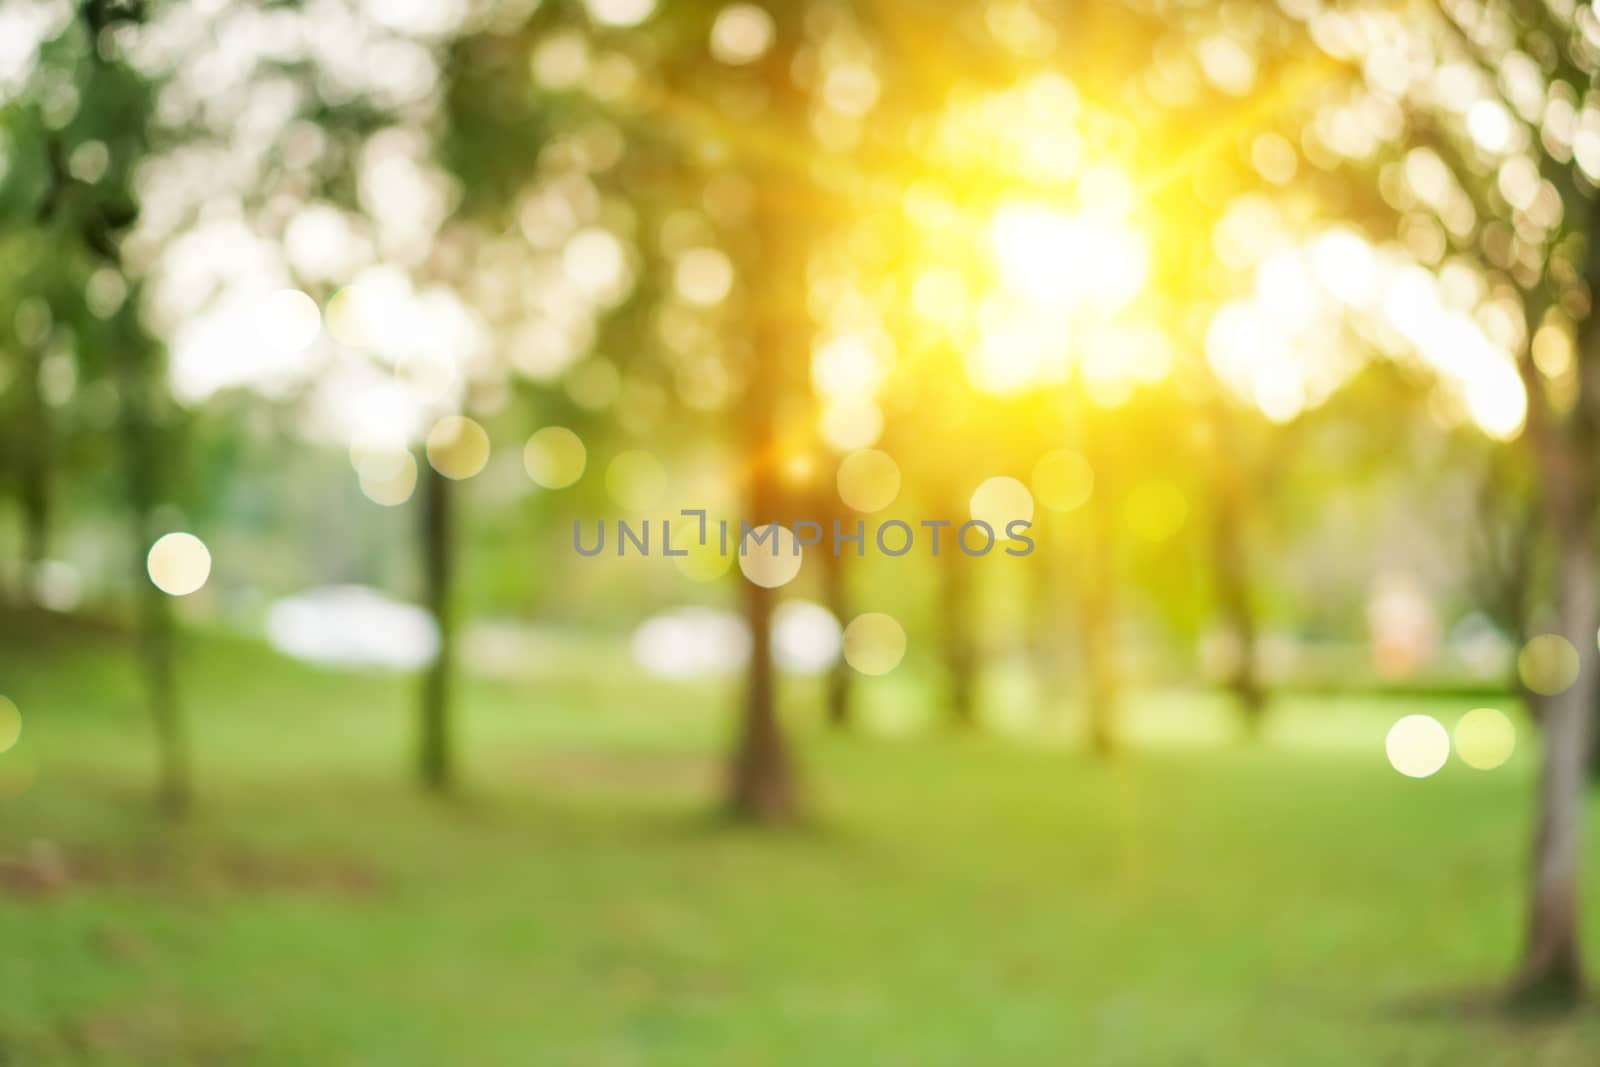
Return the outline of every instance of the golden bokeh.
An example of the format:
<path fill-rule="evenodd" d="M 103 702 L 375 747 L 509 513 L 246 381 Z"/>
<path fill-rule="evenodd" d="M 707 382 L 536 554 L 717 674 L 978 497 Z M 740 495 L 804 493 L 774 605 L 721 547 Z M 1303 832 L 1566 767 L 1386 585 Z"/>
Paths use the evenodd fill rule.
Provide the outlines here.
<path fill-rule="evenodd" d="M 487 432 L 475 420 L 459 415 L 441 417 L 433 426 L 426 439 L 426 451 L 429 463 L 437 472 L 449 478 L 459 480 L 470 478 L 479 473 L 487 463 L 490 455 L 490 442 Z"/>
<path fill-rule="evenodd" d="M 843 632 L 843 654 L 847 663 L 858 672 L 869 675 L 883 675 L 893 670 L 903 660 L 907 647 L 907 637 L 903 628 L 895 618 L 887 614 L 874 612 L 862 614 L 851 621 Z"/>
<path fill-rule="evenodd" d="M 883 415 L 877 403 L 870 399 L 859 397 L 841 397 L 827 402 L 820 415 L 820 430 L 822 438 L 833 448 L 843 451 L 869 448 L 879 440 L 883 429 Z"/>
<path fill-rule="evenodd" d="M 171 596 L 184 596 L 194 593 L 205 585 L 211 570 L 211 556 L 206 546 L 198 537 L 186 532 L 171 532 L 158 539 L 151 548 L 147 557 L 147 571 L 152 583 Z"/>
<path fill-rule="evenodd" d="M 1514 752 L 1516 741 L 1516 729 L 1510 718 L 1496 708 L 1478 708 L 1467 712 L 1457 723 L 1453 737 L 1455 751 L 1464 763 L 1478 770 L 1490 770 L 1505 764 Z"/>
<path fill-rule="evenodd" d="M 1389 729 L 1385 742 L 1386 753 L 1391 766 L 1401 774 L 1414 778 L 1428 778 L 1442 768 L 1448 758 L 1450 747 L 1450 737 L 1444 726 L 1431 716 L 1420 714 L 1403 716 Z"/>
<path fill-rule="evenodd" d="M 642 450 L 630 450 L 618 454 L 608 466 L 606 474 L 607 492 L 618 505 L 633 511 L 645 511 L 657 504 L 665 492 L 667 484 L 666 472 L 660 461 L 650 452 Z"/>
<path fill-rule="evenodd" d="M 754 584 L 768 588 L 780 587 L 793 580 L 800 571 L 803 561 L 803 550 L 793 532 L 782 524 L 771 524 L 763 527 L 757 527 L 744 537 L 740 545 L 739 566 L 746 578 Z"/>
<path fill-rule="evenodd" d="M 1034 498 L 1043 507 L 1060 512 L 1071 511 L 1085 504 L 1092 495 L 1094 482 L 1093 470 L 1087 460 L 1079 453 L 1065 448 L 1050 451 L 1041 456 L 1033 468 L 1031 481 Z"/>
<path fill-rule="evenodd" d="M 857 512 L 872 513 L 888 507 L 898 496 L 901 486 L 901 474 L 897 463 L 885 452 L 873 449 L 864 449 L 852 453 L 841 460 L 837 474 L 837 486 L 840 498 L 848 506 Z"/>
<path fill-rule="evenodd" d="M 970 512 L 973 519 L 987 523 L 994 530 L 1003 533 L 1009 523 L 1019 520 L 1031 521 L 1034 511 L 1034 499 L 1027 487 L 1017 479 L 1006 476 L 998 476 L 987 479 L 979 485 L 970 498 Z"/>
<path fill-rule="evenodd" d="M 531 481 L 545 489 L 560 489 L 570 486 L 580 478 L 586 466 L 587 452 L 582 440 L 572 430 L 559 426 L 547 426 L 531 435 L 523 450 L 524 467 Z"/>
<path fill-rule="evenodd" d="M 1517 664 L 1518 673 L 1524 685 L 1534 693 L 1550 696 L 1563 692 L 1576 681 L 1580 666 L 1579 654 L 1571 642 L 1559 634 L 1540 634 L 1530 639 L 1518 655 Z"/>
<path fill-rule="evenodd" d="M 13 747 L 19 739 L 22 728 L 22 719 L 20 711 L 15 703 L 5 696 L 0 696 L 0 753 L 4 753 Z"/>

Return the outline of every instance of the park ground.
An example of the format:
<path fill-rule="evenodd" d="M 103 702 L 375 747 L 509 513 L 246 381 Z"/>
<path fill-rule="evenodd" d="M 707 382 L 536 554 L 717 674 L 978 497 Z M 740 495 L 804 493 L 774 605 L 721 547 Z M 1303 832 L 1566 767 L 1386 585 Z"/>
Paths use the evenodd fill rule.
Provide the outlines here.
<path fill-rule="evenodd" d="M 149 805 L 150 745 L 125 647 L 109 632 L 28 624 L 0 633 L 0 690 L 23 710 L 24 741 L 1 758 L 0 879 L 0 1064 L 500 1065 L 1019 1064 L 1165 1065 L 1594 1064 L 1600 1016 L 1508 1019 L 1490 1001 L 1518 954 L 1533 745 L 1492 773 L 1452 763 L 1427 781 L 1402 778 L 1383 759 L 1383 732 L 1402 713 L 1432 711 L 1448 724 L 1469 706 L 1448 698 L 1287 697 L 1261 743 L 1240 743 L 1215 697 L 1158 691 L 1135 697 L 1128 749 L 1112 764 L 1091 761 L 1063 729 L 961 736 L 934 729 L 895 729 L 889 712 L 862 736 L 833 737 L 808 717 L 809 685 L 793 685 L 791 717 L 813 814 L 805 827 L 777 832 L 729 825 L 714 817 L 719 754 L 728 730 L 729 685 L 664 684 L 559 653 L 538 677 L 468 680 L 461 701 L 463 790 L 447 803 L 420 796 L 407 777 L 412 680 L 307 668 L 242 638 L 190 633 L 182 660 L 200 803 L 186 826 L 165 825 Z M 922 699 L 909 680 L 867 686 L 862 701 L 892 711 Z"/>

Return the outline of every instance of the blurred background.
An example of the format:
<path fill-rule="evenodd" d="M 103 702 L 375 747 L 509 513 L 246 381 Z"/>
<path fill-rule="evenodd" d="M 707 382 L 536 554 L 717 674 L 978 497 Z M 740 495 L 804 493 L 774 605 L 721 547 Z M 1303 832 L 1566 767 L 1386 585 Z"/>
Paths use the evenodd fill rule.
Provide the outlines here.
<path fill-rule="evenodd" d="M 1592 1063 L 1600 1025 L 1583 1005 L 1589 781 L 1600 767 L 1600 557 L 1596 553 L 1600 340 L 1589 320 L 1600 264 L 1600 16 L 1573 0 L 1411 2 L 915 0 L 10 0 L 0 11 L 0 944 L 0 1064 Z"/>

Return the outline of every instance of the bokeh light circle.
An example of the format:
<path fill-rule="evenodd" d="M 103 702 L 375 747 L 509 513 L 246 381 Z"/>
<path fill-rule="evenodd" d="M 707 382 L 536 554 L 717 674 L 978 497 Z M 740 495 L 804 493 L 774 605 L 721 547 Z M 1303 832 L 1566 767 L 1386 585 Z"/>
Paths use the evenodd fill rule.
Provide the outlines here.
<path fill-rule="evenodd" d="M 1003 533 L 1009 523 L 1018 520 L 1031 521 L 1034 511 L 1034 499 L 1027 487 L 1020 480 L 1005 476 L 990 477 L 979 485 L 970 498 L 970 511 L 973 519 L 987 523 L 993 530 Z"/>
<path fill-rule="evenodd" d="M 756 527 L 743 537 L 740 544 L 739 565 L 742 572 L 751 583 L 768 588 L 775 588 L 787 584 L 799 573 L 803 562 L 803 550 L 793 532 L 780 523 Z"/>
<path fill-rule="evenodd" d="M 871 399 L 859 397 L 843 397 L 828 401 L 820 417 L 820 433 L 830 446 L 843 451 L 869 448 L 880 439 L 883 428 L 883 415 L 877 403 Z"/>
<path fill-rule="evenodd" d="M 523 452 L 524 467 L 532 482 L 546 489 L 560 489 L 570 486 L 580 478 L 586 466 L 587 452 L 582 440 L 572 430 L 559 426 L 548 426 L 537 431 L 528 439 Z"/>
<path fill-rule="evenodd" d="M 713 23 L 710 35 L 710 49 L 714 59 L 730 65 L 744 65 L 759 59 L 772 45 L 777 34 L 773 17 L 763 8 L 755 4 L 742 2 L 728 5 L 719 12 Z"/>
<path fill-rule="evenodd" d="M 898 496 L 901 486 L 901 474 L 897 463 L 885 452 L 874 449 L 864 449 L 852 453 L 841 460 L 836 477 L 839 496 L 846 505 L 858 512 L 871 513 L 887 508 Z"/>
<path fill-rule="evenodd" d="M 1432 716 L 1421 714 L 1403 716 L 1389 730 L 1385 740 L 1385 750 L 1391 766 L 1401 774 L 1414 778 L 1426 778 L 1440 770 L 1448 758 L 1450 747 L 1450 737 L 1444 726 Z"/>
<path fill-rule="evenodd" d="M 667 483 L 666 473 L 660 461 L 650 452 L 642 450 L 630 450 L 618 454 L 607 467 L 606 484 L 608 493 L 617 504 L 634 511 L 645 511 L 658 503 L 665 491 Z"/>
<path fill-rule="evenodd" d="M 322 329 L 321 313 L 315 301 L 302 290 L 287 288 L 275 292 L 264 299 L 258 309 L 260 331 L 276 349 L 285 352 L 297 352 L 303 350 L 316 340 Z"/>
<path fill-rule="evenodd" d="M 205 585 L 211 570 L 211 556 L 205 544 L 195 535 L 185 532 L 171 532 L 159 538 L 150 549 L 147 558 L 147 571 L 152 583 L 171 596 L 184 596 L 194 593 Z"/>
<path fill-rule="evenodd" d="M 489 436 L 481 425 L 469 418 L 457 415 L 440 418 L 430 430 L 426 440 L 426 451 L 429 463 L 440 474 L 455 480 L 468 479 L 480 472 L 488 462 L 490 451 Z"/>
<path fill-rule="evenodd" d="M 706 544 L 699 544 L 697 523 L 691 520 L 681 526 L 678 520 L 671 521 L 673 555 L 672 560 L 675 567 L 684 577 L 696 582 L 710 582 L 718 579 L 727 573 L 732 564 L 733 554 L 724 552 L 718 542 L 718 534 L 708 528 Z M 684 552 L 682 556 L 675 554 L 680 550 Z"/>
<path fill-rule="evenodd" d="M 1540 695 L 1552 696 L 1563 692 L 1576 681 L 1580 667 L 1579 654 L 1571 642 L 1559 634 L 1539 634 L 1530 639 L 1518 655 L 1517 664 L 1519 676 L 1528 689 Z"/>
<path fill-rule="evenodd" d="M 1507 715 L 1495 708 L 1478 708 L 1465 713 L 1456 725 L 1453 736 L 1454 748 L 1461 760 L 1469 766 L 1481 770 L 1492 770 L 1506 763 L 1514 752 L 1516 741 L 1515 726 Z"/>
<path fill-rule="evenodd" d="M 1033 468 L 1031 481 L 1033 494 L 1039 505 L 1054 511 L 1071 511 L 1085 504 L 1092 494 L 1094 481 L 1093 469 L 1082 455 L 1069 449 L 1056 449 L 1042 455 Z"/>
<path fill-rule="evenodd" d="M 895 618 L 887 614 L 874 612 L 859 615 L 846 626 L 843 636 L 843 652 L 846 662 L 854 669 L 863 674 L 876 676 L 889 673 L 903 660 L 907 646 L 907 637 L 903 628 Z"/>
<path fill-rule="evenodd" d="M 367 452 L 357 462 L 357 472 L 360 489 L 368 499 L 383 506 L 393 507 L 406 502 L 414 492 L 418 473 L 417 461 L 407 449 Z"/>

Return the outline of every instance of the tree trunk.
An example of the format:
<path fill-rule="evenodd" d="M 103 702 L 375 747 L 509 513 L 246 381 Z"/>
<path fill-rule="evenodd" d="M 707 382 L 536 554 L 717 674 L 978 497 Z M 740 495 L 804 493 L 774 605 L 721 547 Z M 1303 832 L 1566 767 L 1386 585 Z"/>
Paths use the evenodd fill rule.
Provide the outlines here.
<path fill-rule="evenodd" d="M 843 627 L 849 623 L 849 605 L 846 561 L 842 553 L 832 552 L 831 531 L 830 525 L 817 548 L 819 554 L 824 604 Z M 826 715 L 830 726 L 843 732 L 852 726 L 852 670 L 841 654 L 830 668 L 826 680 Z M 837 518 L 837 509 L 825 505 L 820 514 Z"/>
<path fill-rule="evenodd" d="M 1084 591 L 1084 615 L 1081 629 L 1085 676 L 1085 696 L 1089 738 L 1092 750 L 1102 757 L 1112 756 L 1117 748 L 1116 724 L 1120 711 L 1120 689 L 1116 659 L 1112 578 L 1095 566 L 1087 579 Z M 1104 559 L 1109 552 L 1096 552 L 1096 559 Z"/>
<path fill-rule="evenodd" d="M 156 733 L 158 765 L 157 798 L 160 808 L 171 816 L 182 816 L 191 807 L 192 791 L 187 738 L 178 697 L 174 666 L 174 627 L 169 598 L 150 580 L 146 556 L 159 534 L 151 517 L 160 501 L 160 472 L 167 468 L 154 434 L 152 390 L 147 354 L 136 339 L 121 343 L 116 365 L 122 403 L 119 426 L 127 485 L 136 614 L 136 654 L 144 685 L 146 703 Z"/>
<path fill-rule="evenodd" d="M 1596 635 L 1600 625 L 1591 520 L 1585 507 L 1564 514 L 1559 547 L 1559 612 L 1562 634 L 1578 649 L 1580 670 L 1576 682 L 1562 693 L 1545 699 L 1542 765 L 1536 803 L 1537 814 L 1526 948 L 1523 963 L 1513 982 L 1513 996 L 1519 1003 L 1566 1004 L 1580 999 L 1585 985 L 1579 925 L 1588 739 L 1600 672 Z"/>
<path fill-rule="evenodd" d="M 178 700 L 174 663 L 175 634 L 171 606 L 166 595 L 150 582 L 144 566 L 145 552 L 139 551 L 137 579 L 143 587 L 140 591 L 140 622 L 137 637 L 138 657 L 158 740 L 159 764 L 157 795 L 160 808 L 171 816 L 183 816 L 189 809 L 193 800 L 187 736 Z M 139 538 L 140 548 L 153 541 L 147 532 Z M 139 530 L 148 530 L 148 524 L 141 521 L 136 524 Z"/>
<path fill-rule="evenodd" d="M 1084 687 L 1089 739 L 1092 750 L 1101 757 L 1113 756 L 1118 746 L 1116 728 L 1120 713 L 1120 674 L 1117 662 L 1115 584 L 1116 555 L 1115 498 L 1109 487 L 1111 464 L 1103 447 L 1090 456 L 1096 478 L 1095 498 L 1087 505 L 1084 567 L 1080 582 L 1080 635 L 1085 683 Z"/>
<path fill-rule="evenodd" d="M 942 546 L 939 556 L 941 575 L 939 610 L 942 657 L 946 671 L 951 724 L 962 729 L 976 727 L 976 656 L 973 642 L 972 593 L 970 563 L 954 540 Z M 957 519 L 949 528 L 953 532 L 960 525 Z"/>
<path fill-rule="evenodd" d="M 752 342 L 746 391 L 741 412 L 746 520 L 753 528 L 781 521 L 779 477 L 779 404 L 786 397 L 796 396 L 809 365 L 810 320 L 806 301 L 809 234 L 817 194 L 804 163 L 765 155 L 753 164 L 751 175 L 756 193 L 752 218 L 754 292 L 748 305 Z M 777 680 L 772 647 L 774 592 L 741 577 L 741 603 L 750 638 L 750 657 L 741 717 L 729 767 L 727 807 L 735 817 L 765 822 L 791 821 L 800 811 L 799 794 L 778 712 Z M 798 26 L 781 25 L 777 42 L 757 67 L 767 91 L 770 127 L 800 150 L 807 137 L 808 104 L 793 80 L 792 69 Z M 752 544 L 751 552 L 768 550 Z"/>
<path fill-rule="evenodd" d="M 1058 515 L 1034 527 L 1034 535 L 1038 540 L 1036 578 L 1028 583 L 1030 597 L 1030 651 L 1040 696 L 1040 704 L 1050 725 L 1059 728 L 1063 717 L 1070 713 L 1070 697 L 1073 690 L 1073 662 L 1071 606 L 1074 597 L 1067 565 L 1071 557 L 1065 524 Z"/>
<path fill-rule="evenodd" d="M 420 534 L 422 544 L 425 604 L 434 619 L 438 633 L 438 653 L 423 675 L 420 701 L 418 764 L 423 786 L 439 794 L 454 788 L 455 774 L 451 721 L 456 630 L 454 576 L 454 540 L 453 487 L 449 479 L 424 460 L 421 466 L 422 489 Z"/>
<path fill-rule="evenodd" d="M 744 584 L 743 607 L 751 638 L 751 654 L 740 732 L 731 767 L 731 812 L 737 817 L 766 822 L 786 821 L 797 815 L 797 801 L 787 748 L 776 713 L 776 675 L 771 640 L 772 591 L 747 580 Z"/>
<path fill-rule="evenodd" d="M 19 496 L 23 519 L 23 575 L 25 587 L 30 589 L 39 565 L 48 558 L 52 512 L 52 450 L 54 445 L 51 422 L 41 389 L 42 346 L 29 344 L 21 370 L 21 383 L 24 412 L 19 435 L 23 443 L 18 460 Z"/>
<path fill-rule="evenodd" d="M 1244 542 L 1244 503 L 1236 475 L 1225 469 L 1219 469 L 1216 476 L 1213 537 L 1213 571 L 1222 619 L 1233 641 L 1234 660 L 1230 663 L 1225 683 L 1238 704 L 1246 731 L 1252 737 L 1259 736 L 1266 707 L 1266 693 L 1258 673 L 1257 628 L 1250 588 L 1246 546 Z M 1217 467 L 1227 468 L 1230 458 L 1225 454 Z"/>
<path fill-rule="evenodd" d="M 740 727 L 730 766 L 729 808 L 735 817 L 764 822 L 788 821 L 798 813 L 797 797 L 786 745 L 777 713 L 777 680 L 772 645 L 772 611 L 776 597 L 772 590 L 747 579 L 742 580 L 742 609 L 750 637 L 750 655 Z M 752 464 L 747 485 L 747 509 L 752 527 L 776 521 L 777 497 L 770 446 L 771 434 L 770 415 L 764 399 L 771 394 L 760 391 L 747 410 L 747 428 L 754 456 L 764 457 Z M 751 544 L 750 552 L 767 551 L 762 546 Z"/>

